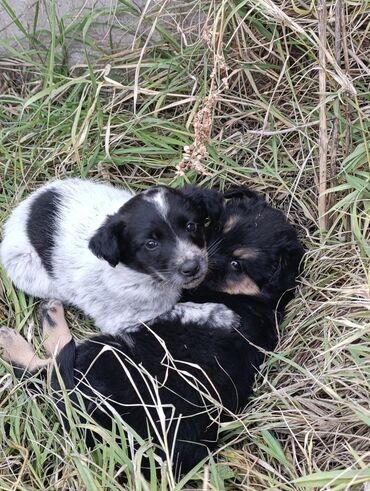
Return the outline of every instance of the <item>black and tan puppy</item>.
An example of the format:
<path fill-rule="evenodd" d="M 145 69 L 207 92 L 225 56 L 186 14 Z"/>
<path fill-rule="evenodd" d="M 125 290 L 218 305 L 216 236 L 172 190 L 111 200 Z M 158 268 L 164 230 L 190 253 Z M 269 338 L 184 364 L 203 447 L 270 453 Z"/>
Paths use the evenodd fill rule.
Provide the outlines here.
<path fill-rule="evenodd" d="M 281 320 L 287 302 L 293 294 L 303 252 L 294 230 L 281 212 L 268 206 L 265 201 L 249 190 L 243 188 L 228 192 L 223 218 L 217 227 L 211 226 L 208 231 L 209 273 L 200 287 L 188 293 L 183 303 L 129 335 L 98 335 L 77 346 L 73 340 L 64 319 L 62 304 L 53 300 L 42 305 L 42 322 L 47 341 L 45 348 L 49 354 L 56 352 L 60 373 L 67 389 L 75 389 L 71 398 L 77 405 L 76 390 L 82 394 L 86 411 L 102 426 L 110 429 L 112 408 L 143 438 L 151 438 L 167 450 L 158 452 L 159 456 L 171 459 L 176 475 L 190 470 L 216 446 L 219 423 L 226 420 L 231 414 L 242 410 L 248 401 L 256 372 L 266 353 L 274 349 L 277 342 L 276 313 Z M 12 342 L 2 343 L 0 330 L 0 341 L 12 362 L 35 369 L 36 358 L 31 356 L 30 345 L 16 348 L 27 354 L 27 360 L 22 361 L 11 346 L 24 341 L 15 335 Z M 55 389 L 59 388 L 58 378 L 54 372 L 53 382 Z"/>

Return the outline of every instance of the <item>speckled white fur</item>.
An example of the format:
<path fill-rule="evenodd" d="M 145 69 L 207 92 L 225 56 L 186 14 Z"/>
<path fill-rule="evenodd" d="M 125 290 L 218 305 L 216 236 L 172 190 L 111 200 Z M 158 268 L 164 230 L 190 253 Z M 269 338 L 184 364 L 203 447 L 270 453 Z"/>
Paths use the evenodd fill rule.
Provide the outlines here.
<path fill-rule="evenodd" d="M 215 303 L 202 303 L 187 302 L 183 303 L 177 303 L 172 310 L 160 316 L 160 319 L 173 321 L 178 320 L 181 324 L 185 325 L 189 323 L 202 324 L 209 323 L 214 328 L 230 330 L 238 326 L 240 321 L 240 316 L 224 305 Z"/>
<path fill-rule="evenodd" d="M 48 183 L 33 193 L 14 210 L 4 227 L 4 237 L 0 251 L 2 262 L 8 275 L 17 287 L 31 295 L 42 298 L 54 298 L 76 306 L 92 317 L 103 332 L 114 333 L 122 329 L 127 329 L 141 321 L 146 322 L 170 309 L 178 300 L 180 291 L 167 283 L 161 284 L 150 276 L 133 270 L 121 264 L 113 268 L 105 261 L 97 258 L 88 248 L 88 242 L 93 232 L 97 230 L 107 216 L 116 212 L 127 201 L 133 196 L 130 192 L 105 184 L 95 183 L 78 179 L 67 179 Z M 31 204 L 36 197 L 47 189 L 55 189 L 62 197 L 62 204 L 58 218 L 58 225 L 53 252 L 53 278 L 48 274 L 41 262 L 40 258 L 27 237 L 26 226 Z"/>

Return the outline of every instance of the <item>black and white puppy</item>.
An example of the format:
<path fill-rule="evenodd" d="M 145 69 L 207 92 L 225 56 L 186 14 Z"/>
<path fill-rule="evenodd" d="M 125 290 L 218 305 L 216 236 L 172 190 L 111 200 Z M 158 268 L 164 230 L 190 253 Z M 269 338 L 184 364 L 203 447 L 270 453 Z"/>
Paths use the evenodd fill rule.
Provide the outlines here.
<path fill-rule="evenodd" d="M 195 290 L 186 292 L 186 303 L 179 303 L 168 313 L 164 314 L 130 335 L 98 335 L 76 346 L 64 318 L 62 305 L 54 300 L 42 305 L 41 315 L 46 342 L 45 349 L 49 355 L 57 348 L 60 374 L 67 389 L 78 390 L 83 396 L 86 411 L 102 426 L 110 428 L 112 407 L 143 439 L 152 436 L 154 443 L 167 443 L 168 452 L 158 454 L 164 457 L 171 456 L 176 475 L 189 471 L 216 446 L 219 423 L 226 420 L 230 414 L 241 411 L 248 401 L 256 372 L 266 352 L 274 349 L 277 342 L 276 312 L 281 320 L 287 302 L 293 295 L 303 250 L 292 227 L 281 212 L 268 206 L 266 202 L 248 189 L 238 189 L 226 194 L 229 199 L 219 226 L 208 228 L 209 271 L 203 283 Z M 31 371 L 41 368 L 46 362 L 37 358 L 31 347 L 20 335 L 5 327 L 0 332 L 0 344 L 5 350 L 8 360 Z M 53 386 L 59 390 L 59 379 L 53 374 Z M 74 391 L 70 397 L 78 405 Z"/>
<path fill-rule="evenodd" d="M 221 197 L 217 192 L 195 188 L 176 190 L 161 185 L 134 196 L 128 191 L 109 185 L 78 179 L 66 179 L 48 183 L 33 193 L 16 207 L 5 225 L 3 241 L 1 245 L 1 258 L 7 274 L 17 287 L 29 294 L 42 298 L 55 298 L 79 308 L 94 319 L 96 324 L 103 332 L 115 333 L 151 319 L 170 309 L 179 299 L 182 289 L 192 288 L 201 282 L 207 272 L 207 255 L 203 225 L 206 218 L 211 214 L 215 219 L 221 208 Z"/>

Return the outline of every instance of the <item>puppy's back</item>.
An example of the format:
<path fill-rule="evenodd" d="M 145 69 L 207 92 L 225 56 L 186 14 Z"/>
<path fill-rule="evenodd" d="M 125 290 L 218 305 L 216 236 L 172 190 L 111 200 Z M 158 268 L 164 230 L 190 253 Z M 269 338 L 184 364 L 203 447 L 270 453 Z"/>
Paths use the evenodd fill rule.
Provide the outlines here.
<path fill-rule="evenodd" d="M 58 223 L 56 232 L 60 247 L 68 248 L 72 246 L 87 247 L 86 240 L 89 240 L 93 234 L 103 222 L 107 216 L 113 214 L 133 196 L 131 192 L 106 184 L 93 182 L 75 178 L 77 179 L 69 179 L 52 183 L 52 189 L 59 195 L 59 202 L 57 215 Z"/>
<path fill-rule="evenodd" d="M 88 239 L 104 220 L 107 214 L 113 213 L 133 196 L 130 192 L 108 185 L 75 178 L 62 180 L 58 180 L 48 183 L 32 193 L 14 209 L 4 226 L 3 240 L 0 247 L 1 260 L 8 275 L 15 285 L 29 294 L 42 298 L 51 297 L 59 297 L 58 291 L 53 283 L 53 276 L 56 265 L 64 272 L 63 256 L 70 255 L 69 264 L 75 260 L 81 261 L 81 257 L 89 252 L 87 248 Z"/>

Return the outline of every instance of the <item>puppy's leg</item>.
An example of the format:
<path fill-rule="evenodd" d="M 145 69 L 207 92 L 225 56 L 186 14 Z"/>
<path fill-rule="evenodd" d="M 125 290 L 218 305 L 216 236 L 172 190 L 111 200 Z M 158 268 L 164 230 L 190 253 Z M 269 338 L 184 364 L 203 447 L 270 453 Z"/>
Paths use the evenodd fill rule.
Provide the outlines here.
<path fill-rule="evenodd" d="M 176 304 L 173 309 L 156 319 L 170 320 L 172 321 L 177 320 L 183 324 L 186 324 L 190 322 L 198 324 L 208 323 L 213 327 L 227 330 L 238 327 L 240 320 L 240 316 L 224 305 L 210 302 L 204 303 L 185 302 Z"/>
<path fill-rule="evenodd" d="M 30 343 L 28 343 L 16 330 L 4 327 L 0 329 L 0 348 L 2 351 L 2 358 L 4 359 L 16 367 L 23 368 L 30 372 L 35 372 L 50 365 L 51 359 L 41 359 L 36 355 L 34 350 Z"/>
<path fill-rule="evenodd" d="M 39 309 L 39 317 L 42 324 L 43 334 L 43 345 L 46 351 L 49 356 L 56 356 L 72 339 L 72 337 L 66 322 L 64 315 L 64 309 L 62 303 L 57 300 L 47 300 L 49 301 L 42 302 Z"/>

